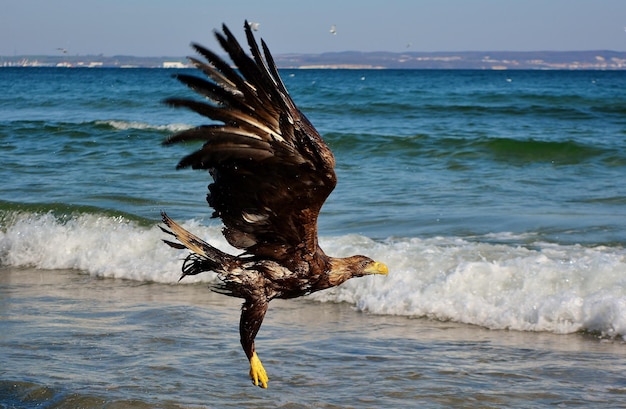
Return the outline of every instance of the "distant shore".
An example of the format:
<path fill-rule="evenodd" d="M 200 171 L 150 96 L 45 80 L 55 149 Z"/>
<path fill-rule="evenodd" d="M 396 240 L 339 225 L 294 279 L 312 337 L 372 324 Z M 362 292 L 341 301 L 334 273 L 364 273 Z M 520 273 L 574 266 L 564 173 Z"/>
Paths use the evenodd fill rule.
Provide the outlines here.
<path fill-rule="evenodd" d="M 456 52 L 333 52 L 317 54 L 279 54 L 274 56 L 277 67 L 285 69 L 462 69 L 499 70 L 529 69 L 554 70 L 626 70 L 626 51 L 591 50 L 593 51 L 546 51 L 512 52 L 501 51 L 487 52 L 478 51 Z M 64 55 L 30 55 L 0 56 L 0 67 L 40 67 L 99 68 L 190 68 L 186 57 L 138 57 L 134 56 Z"/>

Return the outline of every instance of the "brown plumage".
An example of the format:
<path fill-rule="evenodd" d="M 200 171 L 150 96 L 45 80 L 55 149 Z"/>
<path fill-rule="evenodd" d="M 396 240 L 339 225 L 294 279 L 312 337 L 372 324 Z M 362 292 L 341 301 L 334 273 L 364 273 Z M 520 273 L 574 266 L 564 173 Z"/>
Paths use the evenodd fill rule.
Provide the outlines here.
<path fill-rule="evenodd" d="M 193 47 L 207 62 L 190 57 L 191 63 L 206 75 L 209 80 L 182 74 L 176 78 L 207 99 L 205 101 L 177 98 L 167 99 L 166 103 L 175 107 L 185 107 L 218 122 L 177 133 L 164 141 L 165 145 L 189 141 L 202 141 L 204 146 L 180 160 L 177 168 L 207 169 L 213 178 L 207 197 L 208 204 L 214 209 L 213 217 L 221 218 L 224 225 L 223 234 L 231 245 L 244 251 L 239 255 L 231 255 L 217 249 L 185 230 L 163 213 L 164 231 L 174 236 L 178 242 L 164 241 L 172 247 L 192 250 L 183 264 L 181 278 L 207 271 L 216 272 L 221 282 L 212 289 L 218 292 L 244 299 L 240 324 L 241 344 L 250 362 L 250 375 L 255 385 L 267 387 L 267 375 L 255 351 L 254 339 L 260 327 L 270 301 L 275 298 L 293 298 L 339 285 L 351 278 L 372 274 L 387 274 L 387 267 L 364 256 L 337 258 L 327 256 L 318 245 L 317 220 L 320 209 L 336 184 L 333 154 L 315 129 L 295 105 L 281 80 L 269 50 L 262 40 L 263 56 L 247 21 L 244 27 L 251 54 L 247 55 L 227 27 L 223 25 L 223 33 L 215 32 L 216 37 L 238 70 L 234 69 L 214 53 L 195 43 Z"/>

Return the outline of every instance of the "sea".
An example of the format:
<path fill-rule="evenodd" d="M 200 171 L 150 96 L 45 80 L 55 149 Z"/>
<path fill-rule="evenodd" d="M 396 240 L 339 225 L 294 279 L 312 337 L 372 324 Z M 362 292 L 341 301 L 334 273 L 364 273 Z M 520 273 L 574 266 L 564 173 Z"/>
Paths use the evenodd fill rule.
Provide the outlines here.
<path fill-rule="evenodd" d="M 338 184 L 321 211 L 319 225 L 320 244 L 330 256 L 367 255 L 388 265 L 390 274 L 353 279 L 339 287 L 299 299 L 273 301 L 257 338 L 257 350 L 270 378 L 268 390 L 252 386 L 238 332 L 240 301 L 208 290 L 216 275 L 208 273 L 178 281 L 185 252 L 167 247 L 159 227 L 161 210 L 212 244 L 232 253 L 204 198 L 210 177 L 205 171 L 175 168 L 179 159 L 199 145 L 161 146 L 161 142 L 173 133 L 208 122 L 197 114 L 163 105 L 165 97 L 193 97 L 171 74 L 195 72 L 185 69 L 0 68 L 0 408 L 411 408 L 611 408 L 626 407 L 626 72 L 613 71 L 318 70 L 280 70 L 288 90 L 336 155 Z"/>

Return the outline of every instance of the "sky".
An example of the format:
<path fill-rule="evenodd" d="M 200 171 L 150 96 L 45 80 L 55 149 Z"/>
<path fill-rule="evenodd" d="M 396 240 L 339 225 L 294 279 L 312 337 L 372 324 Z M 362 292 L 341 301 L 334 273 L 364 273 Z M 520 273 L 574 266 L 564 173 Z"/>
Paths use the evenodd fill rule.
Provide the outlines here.
<path fill-rule="evenodd" d="M 287 0 L 41 0 L 0 0 L 0 55 L 56 55 L 66 50 L 70 55 L 88 55 L 183 56 L 191 54 L 189 43 L 197 42 L 211 48 L 218 46 L 211 33 L 225 22 L 241 40 L 243 23 L 246 19 L 260 24 L 256 36 L 265 39 L 274 54 L 351 51 L 540 51 L 605 50 L 626 51 L 626 0 L 311 0 L 307 1 Z M 329 32 L 333 24 L 336 28 L 336 34 Z"/>

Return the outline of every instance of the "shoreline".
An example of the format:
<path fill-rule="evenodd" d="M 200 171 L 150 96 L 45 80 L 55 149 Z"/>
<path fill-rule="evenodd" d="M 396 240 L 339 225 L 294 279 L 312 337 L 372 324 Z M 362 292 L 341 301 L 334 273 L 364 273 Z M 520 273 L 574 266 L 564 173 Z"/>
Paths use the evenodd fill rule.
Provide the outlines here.
<path fill-rule="evenodd" d="M 359 52 L 353 51 L 312 54 L 279 54 L 274 57 L 279 69 L 404 69 L 515 70 L 626 70 L 626 51 L 591 50 L 589 51 L 530 51 L 526 52 L 496 51 L 432 52 L 407 51 L 403 52 Z M 0 56 L 0 67 L 54 67 L 77 68 L 158 68 L 181 69 L 192 67 L 184 56 L 162 56 L 156 57 L 87 55 L 17 55 L 13 56 Z"/>

